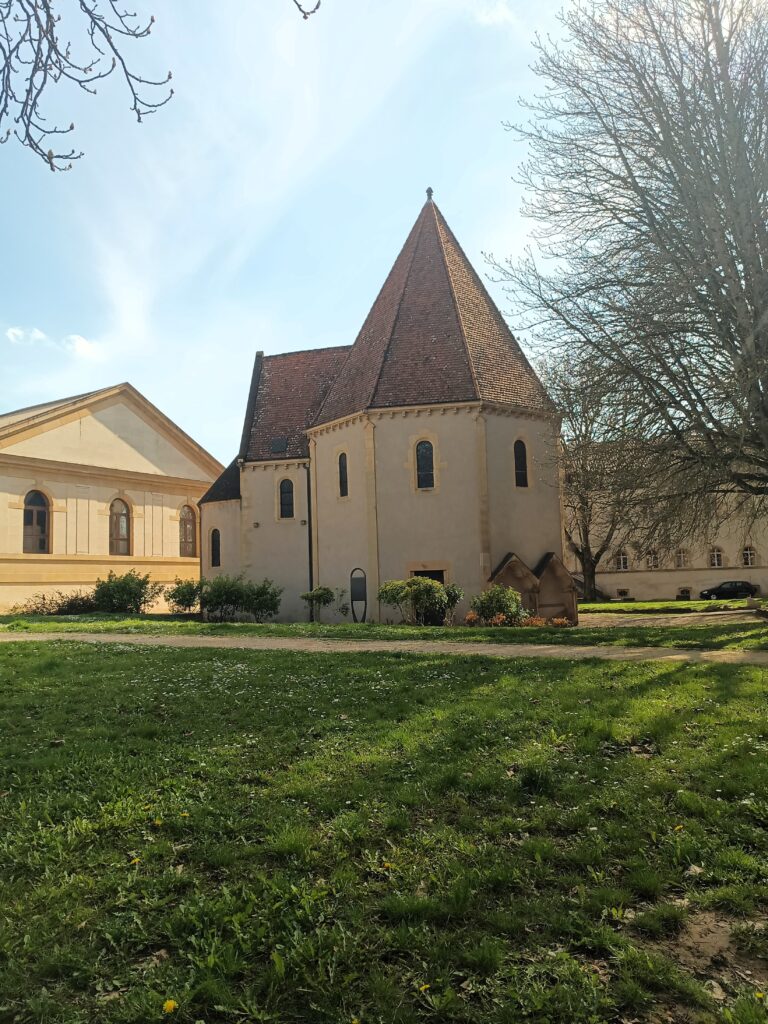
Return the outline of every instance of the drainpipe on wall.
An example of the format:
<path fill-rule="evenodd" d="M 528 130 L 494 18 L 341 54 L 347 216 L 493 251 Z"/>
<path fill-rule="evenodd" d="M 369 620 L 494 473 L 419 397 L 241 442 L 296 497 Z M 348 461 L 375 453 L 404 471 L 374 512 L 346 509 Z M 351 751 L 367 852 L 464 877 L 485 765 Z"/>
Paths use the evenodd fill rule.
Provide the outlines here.
<path fill-rule="evenodd" d="M 313 547 L 312 495 L 311 490 L 310 465 L 308 462 L 305 467 L 306 479 L 307 507 L 307 526 L 308 548 L 308 569 L 309 589 L 311 592 L 314 588 L 314 579 L 313 562 L 314 558 Z M 312 603 L 309 604 L 309 621 L 314 622 L 314 608 Z"/>

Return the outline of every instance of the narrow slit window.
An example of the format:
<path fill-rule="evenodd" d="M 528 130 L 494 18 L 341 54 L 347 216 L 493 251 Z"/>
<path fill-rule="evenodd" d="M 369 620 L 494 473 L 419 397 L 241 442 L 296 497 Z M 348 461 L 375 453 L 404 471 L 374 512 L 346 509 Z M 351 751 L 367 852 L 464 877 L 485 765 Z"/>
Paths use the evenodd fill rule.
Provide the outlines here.
<path fill-rule="evenodd" d="M 126 556 L 131 554 L 130 533 L 130 513 L 128 505 L 120 499 L 115 499 L 110 505 L 109 526 L 109 553 L 113 556 Z"/>
<path fill-rule="evenodd" d="M 23 553 L 46 554 L 50 552 L 50 527 L 51 519 L 48 499 L 40 491 L 32 490 L 26 496 L 24 502 L 23 525 Z"/>
<path fill-rule="evenodd" d="M 179 522 L 180 544 L 180 556 L 194 558 L 197 554 L 197 524 L 195 512 L 190 506 L 186 505 L 181 509 Z"/>
<path fill-rule="evenodd" d="M 211 533 L 210 562 L 212 567 L 220 567 L 221 563 L 221 537 L 219 529 L 213 529 Z"/>
<path fill-rule="evenodd" d="M 349 493 L 348 480 L 348 463 L 346 453 L 341 453 L 338 459 L 339 493 L 339 497 L 347 497 Z"/>
<path fill-rule="evenodd" d="M 280 482 L 279 489 L 279 497 L 280 519 L 294 519 L 294 486 L 291 480 L 285 479 Z"/>
<path fill-rule="evenodd" d="M 514 445 L 514 455 L 515 483 L 516 487 L 524 488 L 528 488 L 528 472 L 527 451 L 525 443 L 521 440 L 517 440 Z"/>
<path fill-rule="evenodd" d="M 416 447 L 417 488 L 421 490 L 434 489 L 434 451 L 432 443 L 428 441 L 419 441 Z"/>

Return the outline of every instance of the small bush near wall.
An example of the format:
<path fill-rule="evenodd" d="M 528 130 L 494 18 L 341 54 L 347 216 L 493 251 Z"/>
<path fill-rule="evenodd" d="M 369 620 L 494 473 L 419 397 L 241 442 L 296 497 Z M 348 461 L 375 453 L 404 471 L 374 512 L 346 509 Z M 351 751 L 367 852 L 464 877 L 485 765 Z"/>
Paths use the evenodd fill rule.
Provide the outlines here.
<path fill-rule="evenodd" d="M 378 598 L 381 603 L 398 609 L 404 622 L 413 625 L 423 625 L 437 622 L 442 623 L 449 612 L 453 610 L 463 594 L 458 587 L 453 587 L 449 596 L 445 586 L 439 582 L 425 577 L 414 576 L 406 580 L 387 581 L 379 587 Z"/>
<path fill-rule="evenodd" d="M 177 578 L 172 586 L 166 589 L 165 598 L 171 610 L 177 614 L 187 614 L 198 611 L 200 602 L 201 588 L 200 582 L 192 580 L 182 580 Z"/>
<path fill-rule="evenodd" d="M 93 591 L 80 591 L 68 594 L 62 592 L 42 593 L 35 595 L 22 604 L 13 608 L 14 614 L 41 615 L 77 615 L 97 612 L 127 614 L 141 614 L 165 591 L 162 584 L 152 582 L 149 574 L 142 575 L 132 570 L 120 576 L 111 571 L 105 580 L 98 579 Z"/>
<path fill-rule="evenodd" d="M 79 591 L 69 594 L 58 591 L 51 593 L 41 593 L 34 595 L 21 604 L 14 606 L 11 610 L 13 614 L 28 615 L 80 615 L 95 612 L 96 608 L 93 592 L 85 592 Z"/>
<path fill-rule="evenodd" d="M 223 575 L 208 579 L 203 579 L 200 584 L 201 598 L 201 608 L 208 618 L 217 621 L 232 621 L 249 615 L 258 623 L 273 617 L 279 612 L 282 590 L 269 579 L 258 583 L 244 580 L 242 576 L 235 577 Z"/>
<path fill-rule="evenodd" d="M 495 625 L 518 626 L 527 618 L 527 613 L 523 607 L 520 594 L 511 588 L 505 587 L 497 584 L 492 586 L 487 590 L 473 597 L 470 603 L 472 611 L 476 614 L 482 623 L 488 625 Z"/>
<path fill-rule="evenodd" d="M 331 605 L 336 601 L 336 596 L 334 592 L 331 588 L 322 586 L 317 586 L 313 590 L 300 594 L 301 600 L 307 604 L 308 609 L 319 622 L 322 609 Z"/>
<path fill-rule="evenodd" d="M 163 594 L 164 589 L 161 583 L 152 583 L 149 574 L 141 575 L 135 569 L 119 576 L 111 571 L 105 580 L 98 579 L 93 594 L 96 612 L 140 614 L 159 597 Z"/>

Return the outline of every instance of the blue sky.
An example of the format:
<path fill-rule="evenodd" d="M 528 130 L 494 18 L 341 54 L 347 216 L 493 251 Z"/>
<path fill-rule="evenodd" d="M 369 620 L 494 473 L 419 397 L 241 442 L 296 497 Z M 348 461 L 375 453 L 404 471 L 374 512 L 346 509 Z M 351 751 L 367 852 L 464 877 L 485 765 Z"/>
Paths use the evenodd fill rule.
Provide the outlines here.
<path fill-rule="evenodd" d="M 553 29 L 558 2 L 542 0 L 533 8 L 521 0 L 324 0 L 320 14 L 303 22 L 289 0 L 219 0 L 168 0 L 161 6 L 138 0 L 134 8 L 159 17 L 154 35 L 135 47 L 135 63 L 152 75 L 173 69 L 174 101 L 139 127 L 131 117 L 124 91 L 112 81 L 94 99 L 77 93 L 58 97 L 86 155 L 70 173 L 55 175 L 19 145 L 0 147 L 4 256 L 0 287 L 0 412 L 128 380 L 223 462 L 237 449 L 254 354 L 351 343 L 425 199 L 427 185 L 473 262 L 483 274 L 483 252 L 514 256 L 525 246 L 530 227 L 519 217 L 520 191 L 511 179 L 524 153 L 502 122 L 519 118 L 518 97 L 534 92 L 532 37 Z M 503 309 L 502 289 L 489 285 Z"/>

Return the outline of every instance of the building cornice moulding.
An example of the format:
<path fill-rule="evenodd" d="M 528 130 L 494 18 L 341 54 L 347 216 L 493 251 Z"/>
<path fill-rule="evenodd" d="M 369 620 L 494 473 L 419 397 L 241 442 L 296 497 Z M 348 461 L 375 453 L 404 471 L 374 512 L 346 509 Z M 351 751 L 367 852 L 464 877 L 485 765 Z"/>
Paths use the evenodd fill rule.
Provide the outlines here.
<path fill-rule="evenodd" d="M 203 494 L 210 485 L 210 481 L 198 480 L 126 470 L 49 460 L 28 456 L 16 455 L 0 452 L 0 470 L 5 469 L 12 475 L 32 476 L 51 478 L 59 477 L 67 479 L 76 476 L 82 484 L 83 477 L 88 478 L 88 486 L 97 486 L 101 483 L 111 485 L 121 482 L 127 490 L 138 487 L 158 493 Z"/>
<path fill-rule="evenodd" d="M 373 422 L 385 419 L 401 418 L 405 419 L 452 415 L 468 412 L 476 416 L 485 413 L 507 417 L 554 423 L 559 426 L 562 418 L 556 413 L 533 410 L 529 408 L 512 406 L 484 401 L 470 401 L 472 402 L 453 403 L 419 406 L 410 406 L 368 409 L 327 423 L 319 424 L 308 429 L 305 433 L 310 439 L 337 431 L 359 422 Z"/>

